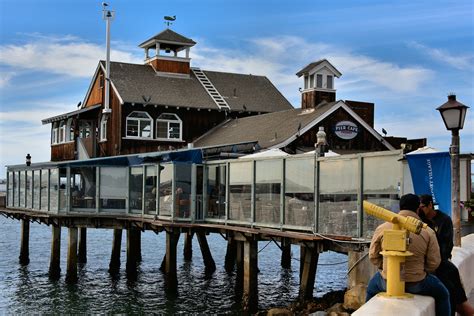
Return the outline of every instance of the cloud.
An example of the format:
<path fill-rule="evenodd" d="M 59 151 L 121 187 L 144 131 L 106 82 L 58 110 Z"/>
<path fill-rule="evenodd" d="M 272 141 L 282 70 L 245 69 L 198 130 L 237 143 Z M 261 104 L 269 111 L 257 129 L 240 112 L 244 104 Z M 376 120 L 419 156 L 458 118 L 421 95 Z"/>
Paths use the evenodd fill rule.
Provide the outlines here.
<path fill-rule="evenodd" d="M 0 75 L 0 88 L 6 87 L 10 82 L 11 78 L 15 76 L 15 72 L 1 72 Z"/>
<path fill-rule="evenodd" d="M 31 35 L 32 41 L 20 45 L 10 44 L 0 46 L 0 64 L 6 66 L 21 70 L 36 71 L 64 75 L 72 77 L 89 77 L 93 74 L 99 59 L 104 59 L 105 53 L 105 48 L 100 45 L 84 41 L 76 37 L 69 35 L 62 37 L 43 35 L 36 33 Z M 111 49 L 111 59 L 140 64 L 141 60 L 131 53 L 126 51 Z"/>
<path fill-rule="evenodd" d="M 429 47 L 416 42 L 409 42 L 408 46 L 416 49 L 422 53 L 430 57 L 434 60 L 441 63 L 446 64 L 457 69 L 462 70 L 470 70 L 474 69 L 474 54 L 454 55 L 444 50 Z"/>

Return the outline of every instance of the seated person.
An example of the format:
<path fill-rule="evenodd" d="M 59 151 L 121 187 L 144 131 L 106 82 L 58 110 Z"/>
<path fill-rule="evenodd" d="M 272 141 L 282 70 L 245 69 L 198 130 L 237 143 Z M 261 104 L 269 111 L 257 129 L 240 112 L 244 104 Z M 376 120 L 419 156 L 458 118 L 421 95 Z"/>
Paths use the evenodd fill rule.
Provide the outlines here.
<path fill-rule="evenodd" d="M 418 213 L 421 219 L 430 227 L 435 231 L 441 254 L 441 265 L 436 269 L 435 274 L 443 283 L 449 291 L 450 295 L 450 300 L 452 308 L 451 315 L 455 315 L 456 310 L 460 315 L 474 315 L 474 309 L 469 303 L 457 268 L 450 260 L 453 247 L 453 226 L 451 218 L 441 211 L 436 210 L 431 195 L 421 195 Z"/>
<path fill-rule="evenodd" d="M 439 248 L 434 231 L 430 227 L 423 229 L 419 235 L 410 232 L 408 250 L 414 254 L 406 257 L 404 273 L 402 277 L 405 281 L 405 291 L 409 293 L 432 296 L 435 300 L 436 315 L 450 315 L 451 311 L 449 296 L 449 292 L 437 277 L 432 274 L 440 264 L 441 260 Z M 369 282 L 367 289 L 366 302 L 378 293 L 386 291 L 386 263 L 382 262 L 386 259 L 380 253 L 382 249 L 383 232 L 388 229 L 392 229 L 392 223 L 386 222 L 377 227 L 373 235 L 370 246 L 369 255 L 371 262 L 379 268 L 379 272 L 376 273 Z M 406 194 L 401 197 L 399 202 L 400 210 L 400 215 L 413 217 L 420 220 L 416 212 L 420 204 L 418 196 L 411 194 Z"/>

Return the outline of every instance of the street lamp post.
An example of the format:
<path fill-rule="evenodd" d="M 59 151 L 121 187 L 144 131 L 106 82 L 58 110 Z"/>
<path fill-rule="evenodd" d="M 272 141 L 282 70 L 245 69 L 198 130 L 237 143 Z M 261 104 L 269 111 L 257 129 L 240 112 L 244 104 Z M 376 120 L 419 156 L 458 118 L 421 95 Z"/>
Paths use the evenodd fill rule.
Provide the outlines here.
<path fill-rule="evenodd" d="M 461 232 L 460 209 L 460 187 L 459 182 L 460 174 L 459 151 L 459 130 L 463 128 L 465 118 L 468 107 L 456 100 L 456 95 L 450 94 L 448 97 L 448 101 L 436 109 L 441 113 L 446 128 L 452 132 L 452 137 L 450 149 L 451 161 L 451 190 L 452 212 L 452 217 L 454 233 L 453 240 L 455 246 L 461 246 Z"/>

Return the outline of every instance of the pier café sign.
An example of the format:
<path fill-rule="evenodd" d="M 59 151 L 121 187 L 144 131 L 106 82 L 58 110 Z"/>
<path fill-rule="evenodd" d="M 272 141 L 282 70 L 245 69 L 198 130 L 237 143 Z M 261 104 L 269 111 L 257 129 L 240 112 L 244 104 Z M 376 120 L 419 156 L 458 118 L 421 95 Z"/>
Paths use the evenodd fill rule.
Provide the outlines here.
<path fill-rule="evenodd" d="M 349 140 L 354 138 L 358 135 L 359 131 L 359 130 L 358 126 L 354 123 L 350 121 L 339 121 L 334 127 L 334 131 L 337 136 L 342 139 Z"/>

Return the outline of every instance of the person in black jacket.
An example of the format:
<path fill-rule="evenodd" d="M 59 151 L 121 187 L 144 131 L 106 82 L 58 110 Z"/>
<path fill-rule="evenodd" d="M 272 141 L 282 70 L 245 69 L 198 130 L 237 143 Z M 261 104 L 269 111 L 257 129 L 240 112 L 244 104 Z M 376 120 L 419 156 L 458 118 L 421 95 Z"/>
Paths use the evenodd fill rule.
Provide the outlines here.
<path fill-rule="evenodd" d="M 453 226 L 451 218 L 442 212 L 436 209 L 431 195 L 420 195 L 420 206 L 418 212 L 420 218 L 432 228 L 436 234 L 440 250 L 441 258 L 441 262 L 435 273 L 435 274 L 443 283 L 449 291 L 452 309 L 452 316 L 456 311 L 462 315 L 474 315 L 474 309 L 467 300 L 466 294 L 461 281 L 458 269 L 450 260 L 453 247 Z"/>

